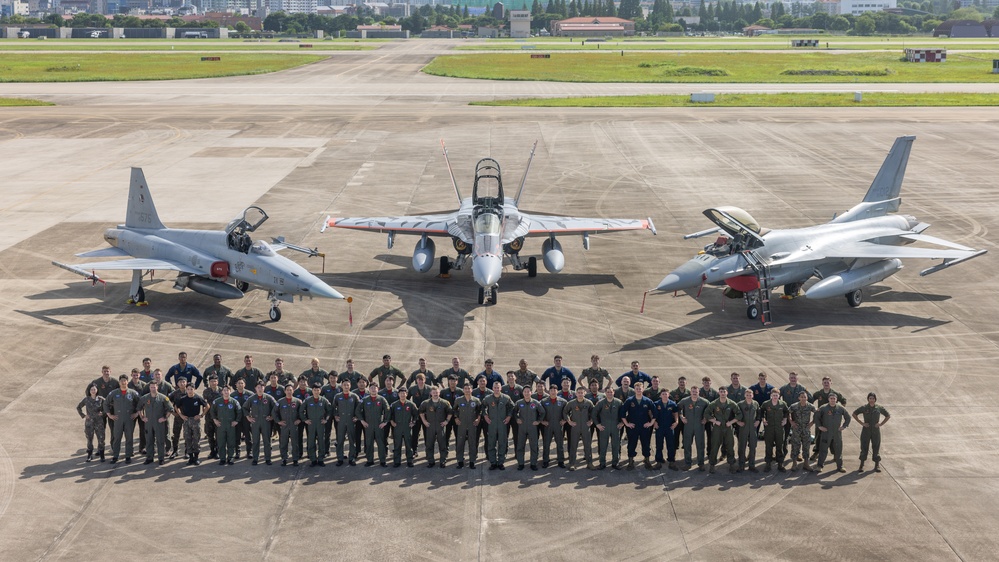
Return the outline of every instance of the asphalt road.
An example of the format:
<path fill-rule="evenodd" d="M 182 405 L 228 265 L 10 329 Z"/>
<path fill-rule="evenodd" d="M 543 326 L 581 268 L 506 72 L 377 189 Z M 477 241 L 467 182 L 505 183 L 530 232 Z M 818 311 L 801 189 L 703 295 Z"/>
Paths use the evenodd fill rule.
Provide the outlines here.
<path fill-rule="evenodd" d="M 0 94 L 40 95 L 58 107 L 0 109 L 0 138 L 5 174 L 0 190 L 0 472 L 0 549 L 13 559 L 75 559 L 130 554 L 153 561 L 187 555 L 221 559 L 697 559 L 784 559 L 983 560 L 993 558 L 997 545 L 993 508 L 999 501 L 996 427 L 997 290 L 991 233 L 999 230 L 995 189 L 999 110 L 992 108 L 836 109 L 540 109 L 467 107 L 466 100 L 522 92 L 550 94 L 644 91 L 645 86 L 465 82 L 424 76 L 417 71 L 428 59 L 414 41 L 273 75 L 179 82 L 0 85 Z M 488 356 L 505 372 L 523 357 L 539 373 L 557 352 L 577 374 L 597 352 L 611 373 L 623 373 L 634 358 L 672 388 L 678 376 L 722 382 L 735 370 L 750 384 L 761 370 L 779 387 L 793 369 L 813 391 L 829 375 L 852 411 L 873 390 L 893 417 L 883 430 L 884 473 L 857 473 L 858 425 L 846 430 L 846 472 L 740 474 L 660 471 L 510 471 L 425 468 L 421 452 L 416 468 L 217 466 L 186 467 L 178 460 L 157 468 L 85 463 L 83 425 L 73 409 L 104 363 L 123 374 L 147 356 L 166 370 L 182 349 L 202 369 L 217 351 L 234 371 L 248 352 L 265 372 L 278 355 L 297 373 L 315 357 L 339 371 L 348 357 L 368 373 L 386 352 L 407 373 L 422 356 L 438 371 L 455 355 L 476 372 Z M 701 247 L 680 236 L 709 227 L 700 211 L 719 204 L 743 206 L 765 227 L 803 226 L 826 220 L 860 201 L 895 136 L 916 134 L 901 210 L 933 225 L 929 233 L 993 253 L 957 268 L 920 278 L 918 261 L 868 291 L 864 306 L 851 310 L 843 299 L 775 301 L 775 325 L 765 328 L 746 319 L 743 305 L 707 288 L 701 298 L 650 296 L 641 315 L 642 293 Z M 161 271 L 147 290 L 148 308 L 125 305 L 128 275 L 111 273 L 106 291 L 48 264 L 103 245 L 102 230 L 122 220 L 130 165 L 143 166 L 162 219 L 169 225 L 220 228 L 248 204 L 260 204 L 272 217 L 261 232 L 326 251 L 324 280 L 353 298 L 350 324 L 345 302 L 285 303 L 281 323 L 269 322 L 263 293 L 226 303 L 174 289 Z M 506 267 L 497 306 L 480 306 L 468 271 L 444 280 L 408 269 L 415 239 L 399 236 L 390 251 L 381 236 L 318 230 L 323 217 L 421 213 L 450 208 L 455 202 L 437 140 L 445 138 L 460 186 L 468 191 L 475 161 L 489 155 L 502 163 L 508 189 L 517 187 L 532 141 L 540 140 L 523 202 L 526 209 L 580 216 L 652 218 L 660 232 L 595 236 L 587 253 L 578 238 L 563 238 L 567 268 L 531 279 Z M 538 255 L 540 243 L 533 239 L 524 251 Z M 301 260 L 317 273 L 321 262 Z"/>

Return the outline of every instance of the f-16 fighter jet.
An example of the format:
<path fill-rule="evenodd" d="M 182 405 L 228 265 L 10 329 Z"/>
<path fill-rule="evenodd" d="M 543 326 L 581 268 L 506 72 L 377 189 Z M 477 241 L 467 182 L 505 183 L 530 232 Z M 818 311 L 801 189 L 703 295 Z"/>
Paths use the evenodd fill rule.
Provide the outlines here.
<path fill-rule="evenodd" d="M 703 214 L 717 226 L 685 236 L 685 239 L 718 234 L 718 238 L 695 257 L 666 276 L 654 291 L 700 290 L 704 285 L 727 285 L 726 294 L 734 298 L 743 297 L 747 305 L 747 317 L 770 324 L 770 288 L 783 285 L 786 298 L 797 296 L 805 283 L 814 276 L 819 280 L 803 292 L 806 298 L 817 299 L 843 295 L 851 307 L 858 307 L 863 299 L 863 288 L 883 280 L 901 270 L 903 259 L 942 259 L 941 263 L 920 272 L 923 277 L 985 254 L 988 250 L 978 250 L 924 234 L 929 225 L 907 215 L 889 214 L 898 210 L 901 202 L 900 191 L 914 136 L 897 138 L 862 202 L 827 223 L 810 227 L 784 230 L 762 228 L 746 211 L 735 207 L 718 207 L 705 210 Z M 914 243 L 929 244 L 936 248 L 910 247 Z"/>

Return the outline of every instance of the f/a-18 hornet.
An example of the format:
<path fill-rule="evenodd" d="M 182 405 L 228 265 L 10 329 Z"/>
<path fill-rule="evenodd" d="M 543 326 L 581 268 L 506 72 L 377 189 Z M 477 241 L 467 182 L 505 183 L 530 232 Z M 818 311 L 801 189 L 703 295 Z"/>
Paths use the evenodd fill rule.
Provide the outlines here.
<path fill-rule="evenodd" d="M 513 198 L 505 197 L 499 162 L 491 158 L 483 158 L 476 164 L 471 198 L 461 197 L 443 141 L 442 148 L 454 191 L 460 206 L 457 210 L 445 213 L 416 216 L 346 218 L 327 218 L 325 226 L 388 233 L 388 248 L 393 248 L 395 234 L 419 235 L 413 255 L 413 269 L 421 273 L 429 272 L 435 262 L 435 243 L 431 237 L 449 237 L 457 254 L 456 260 L 441 255 L 438 268 L 443 278 L 452 270 L 461 270 L 470 260 L 474 280 L 478 283 L 478 303 L 483 304 L 487 298 L 494 305 L 497 300 L 497 288 L 502 273 L 504 257 L 508 258 L 514 270 L 527 269 L 529 278 L 537 276 L 537 257 L 531 256 L 525 261 L 521 255 L 526 236 L 548 237 L 541 246 L 544 267 L 553 274 L 563 270 L 565 260 L 561 245 L 555 235 L 577 234 L 582 236 L 584 250 L 589 248 L 589 236 L 596 233 L 646 229 L 657 233 L 651 219 L 641 220 L 578 218 L 527 213 L 519 209 L 528 172 L 535 153 L 537 142 L 533 146 L 517 195 Z"/>
<path fill-rule="evenodd" d="M 977 250 L 922 233 L 930 226 L 911 216 L 889 214 L 898 210 L 901 202 L 900 191 L 914 136 L 898 137 L 862 202 L 827 223 L 810 227 L 784 230 L 762 228 L 746 211 L 735 207 L 719 207 L 705 210 L 704 215 L 718 226 L 688 235 L 684 239 L 720 234 L 715 242 L 706 246 L 698 255 L 666 276 L 654 290 L 669 291 L 698 289 L 698 295 L 703 285 L 727 285 L 726 295 L 735 298 L 742 297 L 746 300 L 748 317 L 770 323 L 770 288 L 783 285 L 786 299 L 797 296 L 806 281 L 813 277 L 819 279 L 803 293 L 812 300 L 844 295 L 850 306 L 858 307 L 863 299 L 863 288 L 883 280 L 902 269 L 902 258 L 943 259 L 941 263 L 920 272 L 923 277 L 985 254 L 988 250 Z M 908 247 L 917 242 L 938 246 L 943 248 Z"/>
<path fill-rule="evenodd" d="M 104 239 L 111 247 L 78 254 L 82 258 L 132 258 L 70 265 L 56 262 L 51 263 L 94 282 L 106 283 L 93 270 L 133 270 L 128 303 L 143 306 L 147 304 L 142 283 L 145 273 L 157 270 L 171 270 L 180 272 L 173 287 L 182 291 L 188 287 L 196 292 L 220 299 L 241 299 L 252 284 L 267 290 L 271 306 L 269 314 L 271 320 L 278 321 L 281 317 L 279 301 L 292 302 L 294 295 L 343 299 L 341 294 L 299 265 L 276 252 L 285 249 L 302 252 L 310 256 L 325 257 L 315 249 L 304 248 L 287 243 L 281 238 L 272 239 L 271 243 L 260 240 L 255 242 L 248 236 L 269 218 L 260 207 L 251 206 L 229 223 L 224 231 L 173 229 L 165 227 L 159 218 L 142 170 L 132 167 L 125 224 L 105 230 Z"/>

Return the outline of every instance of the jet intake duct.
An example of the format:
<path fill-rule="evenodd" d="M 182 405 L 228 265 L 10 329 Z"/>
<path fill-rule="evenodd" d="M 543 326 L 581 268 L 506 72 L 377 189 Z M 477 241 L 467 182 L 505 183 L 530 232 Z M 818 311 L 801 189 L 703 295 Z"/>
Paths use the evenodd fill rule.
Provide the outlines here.
<path fill-rule="evenodd" d="M 881 281 L 901 270 L 903 266 L 899 259 L 890 259 L 876 262 L 850 271 L 828 276 L 810 287 L 805 293 L 805 297 L 812 299 L 819 299 L 845 295 L 856 290 Z"/>
<path fill-rule="evenodd" d="M 198 276 L 189 276 L 186 286 L 196 292 L 219 299 L 239 299 L 243 297 L 243 293 L 238 289 L 232 285 L 225 283 Z"/>
<path fill-rule="evenodd" d="M 548 272 L 553 273 L 558 273 L 564 268 L 565 260 L 561 245 L 557 240 L 552 237 L 544 241 L 542 247 L 543 261 L 544 265 Z"/>
<path fill-rule="evenodd" d="M 432 239 L 424 237 L 417 243 L 414 251 L 412 264 L 414 270 L 421 273 L 425 273 L 433 267 L 435 258 L 435 244 Z"/>

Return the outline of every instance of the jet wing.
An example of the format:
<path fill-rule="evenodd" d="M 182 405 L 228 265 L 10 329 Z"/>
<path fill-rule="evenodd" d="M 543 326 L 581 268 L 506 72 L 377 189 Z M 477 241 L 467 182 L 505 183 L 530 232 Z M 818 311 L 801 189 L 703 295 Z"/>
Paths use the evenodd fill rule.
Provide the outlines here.
<path fill-rule="evenodd" d="M 118 260 L 77 264 L 73 264 L 66 267 L 85 271 L 90 270 L 171 270 L 184 272 L 192 274 L 202 274 L 199 270 L 194 269 L 178 262 L 165 260 L 141 258 L 131 258 L 133 259 Z M 57 264 L 56 265 L 62 266 L 65 264 Z"/>
<path fill-rule="evenodd" d="M 122 257 L 131 256 L 127 252 L 117 247 L 109 247 L 82 253 L 76 254 L 77 257 L 88 258 Z"/>
<path fill-rule="evenodd" d="M 539 215 L 520 212 L 521 216 L 528 224 L 527 236 L 544 236 L 550 234 L 595 234 L 605 232 L 609 232 L 650 229 L 655 235 L 656 231 L 651 219 L 639 220 L 625 219 L 580 218 L 551 215 Z"/>
<path fill-rule="evenodd" d="M 901 246 L 878 244 L 867 242 L 856 242 L 849 244 L 842 244 L 809 251 L 795 252 L 784 258 L 774 260 L 770 265 L 781 265 L 801 262 L 816 261 L 829 258 L 846 259 L 937 259 L 954 260 L 968 258 L 976 254 L 976 250 L 970 249 L 919 248 L 908 246 Z"/>
<path fill-rule="evenodd" d="M 456 213 L 414 216 L 384 217 L 332 218 L 328 220 L 327 225 L 331 227 L 380 232 L 382 233 L 391 232 L 402 234 L 409 234 L 437 236 L 450 236 L 449 228 L 456 224 Z"/>

